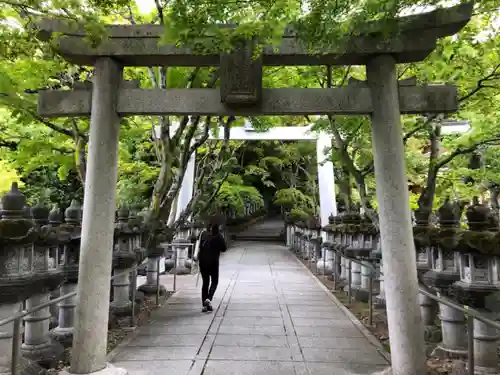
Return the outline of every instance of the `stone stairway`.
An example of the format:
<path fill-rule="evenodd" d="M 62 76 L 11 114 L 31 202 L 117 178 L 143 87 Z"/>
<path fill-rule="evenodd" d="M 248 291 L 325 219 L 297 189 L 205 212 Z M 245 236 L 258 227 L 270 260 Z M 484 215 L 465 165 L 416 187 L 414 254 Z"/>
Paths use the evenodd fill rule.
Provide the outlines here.
<path fill-rule="evenodd" d="M 249 241 L 272 242 L 284 242 L 285 238 L 284 235 L 285 225 L 282 219 L 273 218 L 269 218 L 256 223 L 251 224 L 244 230 L 239 232 L 232 235 L 233 240 L 240 241 Z"/>

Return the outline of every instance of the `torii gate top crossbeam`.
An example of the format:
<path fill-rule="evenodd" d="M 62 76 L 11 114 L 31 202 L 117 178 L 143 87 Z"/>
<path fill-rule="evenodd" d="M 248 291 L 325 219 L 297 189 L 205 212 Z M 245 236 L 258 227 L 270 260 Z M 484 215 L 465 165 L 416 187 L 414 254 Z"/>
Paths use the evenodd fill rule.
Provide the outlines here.
<path fill-rule="evenodd" d="M 455 34 L 469 21 L 472 11 L 472 4 L 464 4 L 454 7 L 400 18 L 391 23 L 395 30 L 390 36 L 381 31 L 379 23 L 374 22 L 365 24 L 360 34 L 339 45 L 334 45 L 314 53 L 291 32 L 286 32 L 278 46 L 265 46 L 262 52 L 262 64 L 271 66 L 294 65 L 363 65 L 375 55 L 392 54 L 398 63 L 413 62 L 424 60 L 434 49 L 438 38 Z M 95 61 L 102 57 L 113 57 L 125 66 L 155 66 L 159 65 L 178 66 L 215 66 L 222 65 L 221 55 L 217 53 L 198 54 L 187 48 L 179 48 L 174 45 L 159 45 L 160 39 L 164 32 L 163 26 L 157 25 L 107 25 L 108 38 L 94 49 L 85 38 L 85 26 L 72 27 L 56 19 L 44 19 L 38 24 L 40 38 L 46 39 L 54 33 L 61 33 L 65 35 L 58 39 L 56 44 L 58 52 L 69 62 L 81 65 L 94 65 Z"/>

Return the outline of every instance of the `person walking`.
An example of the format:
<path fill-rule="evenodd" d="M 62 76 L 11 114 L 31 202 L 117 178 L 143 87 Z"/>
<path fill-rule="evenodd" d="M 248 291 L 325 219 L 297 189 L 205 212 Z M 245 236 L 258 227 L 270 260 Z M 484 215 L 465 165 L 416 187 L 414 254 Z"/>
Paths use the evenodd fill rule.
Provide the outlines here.
<path fill-rule="evenodd" d="M 219 263 L 220 253 L 227 251 L 227 246 L 224 238 L 220 232 L 218 224 L 211 223 L 207 226 L 206 230 L 201 233 L 199 240 L 199 247 L 198 254 L 195 254 L 194 259 L 199 261 L 199 269 L 201 274 L 202 280 L 201 299 L 202 297 L 202 312 L 209 312 L 214 311 L 211 302 L 212 300 L 218 285 L 219 273 Z"/>

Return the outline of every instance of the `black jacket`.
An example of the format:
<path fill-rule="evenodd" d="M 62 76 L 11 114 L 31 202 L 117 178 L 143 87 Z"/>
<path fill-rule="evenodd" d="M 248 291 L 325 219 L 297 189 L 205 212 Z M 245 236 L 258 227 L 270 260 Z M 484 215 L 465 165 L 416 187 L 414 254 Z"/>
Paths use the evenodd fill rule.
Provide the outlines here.
<path fill-rule="evenodd" d="M 201 236 L 199 255 L 198 255 L 200 266 L 217 265 L 219 261 L 220 253 L 227 251 L 227 246 L 225 241 L 223 237 L 220 233 L 214 236 L 208 232 L 204 232 Z"/>

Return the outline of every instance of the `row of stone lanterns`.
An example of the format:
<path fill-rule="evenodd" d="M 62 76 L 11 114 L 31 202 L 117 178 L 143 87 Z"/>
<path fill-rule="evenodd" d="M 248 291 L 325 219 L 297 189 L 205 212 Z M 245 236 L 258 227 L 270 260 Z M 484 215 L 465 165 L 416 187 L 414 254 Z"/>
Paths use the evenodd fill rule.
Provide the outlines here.
<path fill-rule="evenodd" d="M 487 318 L 495 320 L 500 312 L 493 302 L 494 296 L 500 289 L 500 236 L 497 215 L 486 206 L 479 203 L 479 199 L 475 198 L 466 211 L 468 229 L 461 228 L 460 220 L 464 206 L 463 202 L 451 202 L 447 200 L 438 212 L 440 226 L 419 229 L 419 235 L 415 235 L 417 250 L 422 254 L 421 259 L 429 259 L 426 267 L 428 271 L 422 274 L 421 278 L 427 287 L 439 295 L 454 300 L 460 305 L 465 305 L 479 311 Z M 441 322 L 442 339 L 433 354 L 443 356 L 467 356 L 467 321 L 464 313 L 439 302 L 439 318 Z M 474 360 L 477 374 L 499 374 L 497 347 L 498 335 L 497 329 L 475 319 L 473 320 Z M 432 317 L 436 309 L 431 303 L 423 307 L 427 309 L 426 315 Z"/>
<path fill-rule="evenodd" d="M 476 197 L 466 211 L 468 229 L 461 228 L 460 222 L 465 202 L 452 202 L 447 200 L 438 211 L 439 226 L 431 226 L 418 215 L 414 229 L 414 235 L 417 254 L 417 265 L 419 280 L 433 293 L 452 300 L 459 305 L 466 305 L 479 311 L 487 318 L 493 320 L 498 317 L 498 308 L 494 305 L 495 295 L 500 289 L 500 235 L 497 217 L 488 207 L 479 203 Z M 382 267 L 377 229 L 360 215 L 348 214 L 341 217 L 331 217 L 329 225 L 323 228 L 325 240 L 322 245 L 324 249 L 331 249 L 335 255 L 333 261 L 328 263 L 328 270 L 336 267 L 340 277 L 340 284 L 345 285 L 348 281 L 349 267 L 351 272 L 351 285 L 355 298 L 365 301 L 369 277 L 368 263 L 373 267 Z M 432 355 L 447 356 L 467 356 L 467 321 L 464 313 L 443 303 L 437 304 L 434 300 L 426 295 L 420 294 L 420 307 L 425 325 L 427 341 L 439 342 Z M 498 333 L 496 329 L 474 318 L 473 327 L 475 374 L 499 374 L 497 350 Z M 306 246 L 303 241 L 305 230 L 303 224 L 289 222 L 287 226 L 287 244 L 297 252 Z M 379 294 L 374 302 L 375 307 L 385 307 L 384 298 L 383 273 L 379 278 Z M 353 262 L 343 256 L 359 259 L 361 264 Z M 440 325 L 436 324 L 438 310 Z"/>
<path fill-rule="evenodd" d="M 47 302 L 52 298 L 74 292 L 78 281 L 78 273 L 81 230 L 82 206 L 76 201 L 72 201 L 70 206 L 65 211 L 64 219 L 59 209 L 50 210 L 40 202 L 30 209 L 26 204 L 26 198 L 19 190 L 17 184 L 13 184 L 11 190 L 2 197 L 0 225 L 0 320 L 16 314 L 25 302 L 25 309 L 30 309 Z M 65 347 L 70 346 L 72 342 L 76 295 L 51 306 L 32 313 L 24 317 L 24 338 L 20 351 L 23 356 L 21 363 L 23 372 L 27 366 L 32 369 L 39 364 L 47 367 L 60 357 Z M 120 276 L 114 280 L 110 306 L 113 313 L 122 316 L 131 314 L 132 302 L 136 280 L 134 272 L 127 272 L 146 257 L 146 253 L 142 246 L 141 239 L 146 229 L 141 217 L 125 209 L 117 210 L 117 221 L 115 229 L 115 246 L 113 250 L 113 272 Z M 13 323 L 0 326 L 0 373 L 10 373 L 13 333 Z M 39 373 L 43 368 L 35 368 Z"/>

